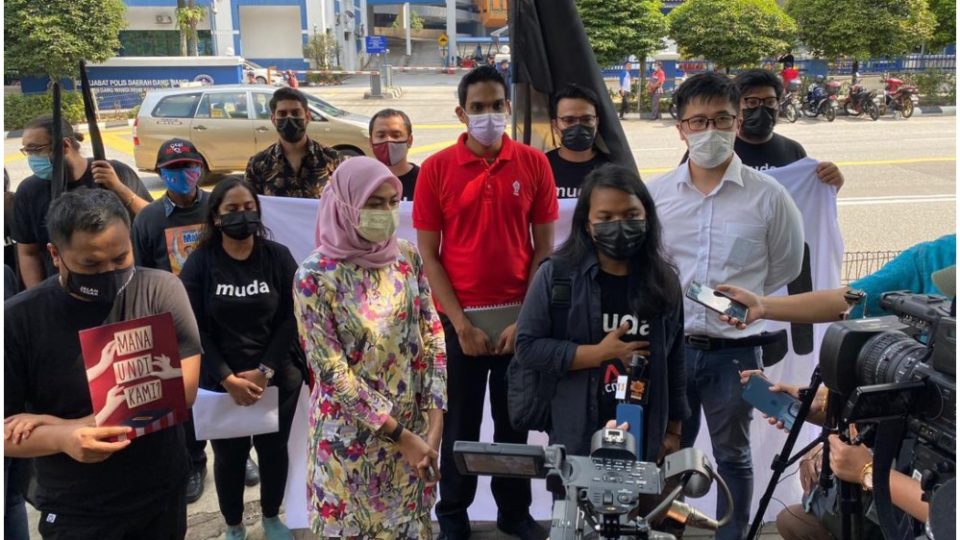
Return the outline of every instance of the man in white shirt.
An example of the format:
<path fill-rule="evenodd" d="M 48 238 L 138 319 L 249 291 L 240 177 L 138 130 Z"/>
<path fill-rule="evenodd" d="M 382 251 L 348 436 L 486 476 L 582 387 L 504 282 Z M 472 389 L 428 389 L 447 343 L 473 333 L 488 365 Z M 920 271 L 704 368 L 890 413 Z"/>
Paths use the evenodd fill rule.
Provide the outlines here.
<path fill-rule="evenodd" d="M 626 113 L 628 108 L 628 99 L 629 95 L 632 90 L 632 83 L 631 74 L 632 64 L 628 61 L 626 61 L 619 77 L 619 87 L 618 92 L 621 97 L 621 105 L 619 115 L 620 120 L 624 119 Z"/>
<path fill-rule="evenodd" d="M 710 287 L 720 283 L 734 283 L 746 290 L 772 292 L 792 281 L 801 271 L 804 239 L 802 217 L 787 191 L 771 177 L 744 166 L 733 150 L 738 126 L 739 94 L 731 79 L 718 73 L 704 73 L 690 77 L 677 90 L 674 97 L 678 111 L 677 131 L 688 146 L 690 160 L 648 185 L 663 224 L 665 250 L 677 265 L 684 290 L 694 281 Z M 694 414 L 683 426 L 682 447 L 692 446 L 700 429 L 700 409 L 705 412 L 718 471 L 730 488 L 734 499 L 734 518 L 717 532 L 720 540 L 740 540 L 746 534 L 750 519 L 753 475 L 748 432 L 752 408 L 742 399 L 738 371 L 762 367 L 760 346 L 771 339 L 771 334 L 761 336 L 762 327 L 749 327 L 746 334 L 733 331 L 702 306 L 685 299 L 685 339 L 688 399 Z M 725 514 L 727 505 L 724 497 L 718 497 L 717 516 Z"/>

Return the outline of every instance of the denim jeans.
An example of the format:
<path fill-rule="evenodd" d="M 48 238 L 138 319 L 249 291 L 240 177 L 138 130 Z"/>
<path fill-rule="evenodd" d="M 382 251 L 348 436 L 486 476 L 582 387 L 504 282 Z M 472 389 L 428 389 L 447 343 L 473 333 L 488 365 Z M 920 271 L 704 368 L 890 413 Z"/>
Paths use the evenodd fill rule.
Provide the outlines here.
<path fill-rule="evenodd" d="M 720 540 L 740 540 L 745 537 L 750 525 L 753 484 L 753 476 L 749 435 L 752 407 L 742 399 L 739 371 L 757 368 L 762 365 L 760 347 L 732 348 L 707 351 L 686 346 L 685 357 L 687 372 L 687 393 L 692 415 L 683 425 L 681 443 L 684 448 L 693 446 L 700 428 L 702 409 L 706 418 L 718 472 L 730 489 L 734 503 L 733 519 L 718 531 L 716 538 Z M 720 492 L 717 497 L 717 519 L 727 512 L 727 498 Z"/>

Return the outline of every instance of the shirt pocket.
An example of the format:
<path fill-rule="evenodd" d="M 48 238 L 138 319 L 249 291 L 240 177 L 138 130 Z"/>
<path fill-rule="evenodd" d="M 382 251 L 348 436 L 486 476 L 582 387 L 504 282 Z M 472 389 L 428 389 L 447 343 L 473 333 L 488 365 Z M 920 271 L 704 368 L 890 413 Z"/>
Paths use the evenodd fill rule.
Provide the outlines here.
<path fill-rule="evenodd" d="M 766 228 L 762 225 L 728 222 L 723 226 L 724 236 L 724 248 L 722 252 L 726 265 L 736 268 L 743 269 L 755 264 L 759 261 L 766 260 L 767 255 L 766 238 Z"/>

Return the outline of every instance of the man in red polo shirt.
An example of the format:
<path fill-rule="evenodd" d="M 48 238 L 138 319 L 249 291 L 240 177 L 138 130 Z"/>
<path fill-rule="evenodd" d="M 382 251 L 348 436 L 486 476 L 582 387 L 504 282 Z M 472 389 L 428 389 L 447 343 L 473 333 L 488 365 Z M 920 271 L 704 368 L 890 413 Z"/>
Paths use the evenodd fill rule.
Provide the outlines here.
<path fill-rule="evenodd" d="M 523 298 L 538 264 L 552 252 L 554 224 L 558 217 L 555 182 L 545 154 L 513 141 L 504 132 L 510 110 L 507 85 L 493 66 L 480 66 L 464 76 L 459 85 L 457 116 L 469 129 L 455 144 L 424 161 L 415 189 L 413 221 L 418 233 L 418 245 L 446 332 L 448 395 L 441 452 L 440 500 L 436 508 L 442 540 L 462 540 L 471 535 L 467 510 L 475 497 L 477 477 L 459 475 L 453 457 L 453 445 L 456 440 L 479 441 L 487 382 L 489 376 L 495 442 L 526 444 L 527 432 L 514 430 L 510 424 L 507 406 L 506 370 L 514 349 L 517 308 Z M 521 538 L 543 540 L 547 533 L 530 517 L 531 489 L 529 480 L 492 478 L 491 488 L 498 507 L 498 529 Z"/>

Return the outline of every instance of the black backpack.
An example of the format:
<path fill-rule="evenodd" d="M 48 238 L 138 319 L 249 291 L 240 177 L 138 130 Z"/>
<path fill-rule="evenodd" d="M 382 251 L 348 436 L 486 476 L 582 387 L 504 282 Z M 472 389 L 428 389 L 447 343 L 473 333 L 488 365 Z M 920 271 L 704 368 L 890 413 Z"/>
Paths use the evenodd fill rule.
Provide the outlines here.
<path fill-rule="evenodd" d="M 514 356 L 511 360 L 507 372 L 509 421 L 515 430 L 525 430 L 548 431 L 551 426 L 551 402 L 555 394 L 559 378 L 521 364 L 518 357 Z M 563 259 L 551 258 L 553 269 L 550 296 L 550 315 L 552 323 L 552 337 L 556 339 L 566 339 L 567 317 L 571 306 L 572 288 L 571 269 Z"/>

